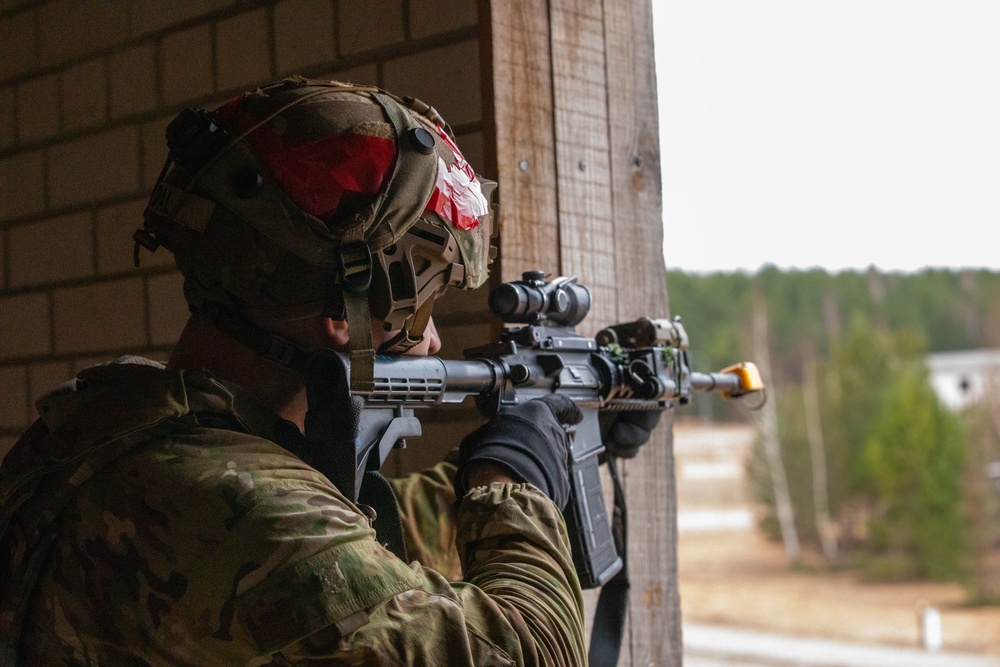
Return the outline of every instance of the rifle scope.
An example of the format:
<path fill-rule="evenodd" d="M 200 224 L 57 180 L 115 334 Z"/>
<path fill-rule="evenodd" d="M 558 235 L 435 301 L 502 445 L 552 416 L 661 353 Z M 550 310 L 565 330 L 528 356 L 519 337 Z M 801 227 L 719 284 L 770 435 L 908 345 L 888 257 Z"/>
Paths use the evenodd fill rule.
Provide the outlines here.
<path fill-rule="evenodd" d="M 561 277 L 546 283 L 544 271 L 529 271 L 522 274 L 522 280 L 503 283 L 491 292 L 489 299 L 489 307 L 503 322 L 529 324 L 544 322 L 554 325 L 565 326 L 574 326 L 579 323 L 587 316 L 591 303 L 591 296 L 589 290 L 576 282 L 576 277 Z"/>

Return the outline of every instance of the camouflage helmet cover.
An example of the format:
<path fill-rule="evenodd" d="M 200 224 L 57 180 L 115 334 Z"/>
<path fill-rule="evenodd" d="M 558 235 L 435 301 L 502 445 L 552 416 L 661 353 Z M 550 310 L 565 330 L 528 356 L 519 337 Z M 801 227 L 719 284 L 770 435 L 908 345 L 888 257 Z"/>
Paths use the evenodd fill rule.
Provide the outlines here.
<path fill-rule="evenodd" d="M 460 270 L 449 271 L 451 285 L 471 289 L 485 282 L 493 217 L 479 182 L 435 112 L 422 116 L 403 100 L 376 88 L 294 78 L 249 92 L 224 104 L 211 114 L 187 110 L 168 127 L 170 156 L 145 212 L 145 234 L 172 251 L 185 278 L 185 293 L 193 310 L 215 301 L 231 311 L 249 303 L 281 319 L 311 316 L 325 311 L 331 285 L 345 281 L 344 247 L 361 241 L 373 253 L 396 244 L 419 219 L 431 220 L 449 231 L 458 246 Z"/>

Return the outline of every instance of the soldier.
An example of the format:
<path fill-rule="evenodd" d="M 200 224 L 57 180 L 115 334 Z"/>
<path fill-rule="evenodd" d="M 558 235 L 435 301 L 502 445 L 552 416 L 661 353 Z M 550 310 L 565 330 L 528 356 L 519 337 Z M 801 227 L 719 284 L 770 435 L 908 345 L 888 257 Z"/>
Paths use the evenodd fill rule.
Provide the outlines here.
<path fill-rule="evenodd" d="M 449 287 L 472 289 L 486 281 L 492 217 L 487 194 L 454 143 L 449 127 L 428 106 L 372 88 L 294 78 L 247 93 L 213 111 L 184 111 L 168 128 L 169 157 L 151 198 L 136 244 L 174 253 L 192 315 L 167 366 L 136 357 L 89 369 L 38 402 L 41 416 L 5 458 L 0 477 L 0 664 L 191 665 L 383 664 L 582 665 L 585 661 L 581 595 L 560 510 L 568 500 L 566 424 L 580 419 L 574 403 L 555 396 L 518 406 L 467 437 L 453 460 L 394 483 L 412 564 L 399 559 L 375 538 L 380 520 L 351 501 L 311 465 L 306 374 L 318 349 L 349 353 L 353 388 L 369 386 L 375 353 L 427 355 L 440 346 L 430 313 L 434 299 Z"/>

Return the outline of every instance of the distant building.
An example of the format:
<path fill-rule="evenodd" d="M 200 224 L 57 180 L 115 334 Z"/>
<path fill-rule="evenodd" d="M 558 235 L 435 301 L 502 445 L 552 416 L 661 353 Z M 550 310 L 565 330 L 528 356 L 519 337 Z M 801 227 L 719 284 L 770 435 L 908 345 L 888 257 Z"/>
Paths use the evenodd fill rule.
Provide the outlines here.
<path fill-rule="evenodd" d="M 928 355 L 926 362 L 929 370 L 931 384 L 942 403 L 950 410 L 957 411 L 979 401 L 988 386 L 1000 388 L 1000 349 L 975 350 L 937 353 Z"/>

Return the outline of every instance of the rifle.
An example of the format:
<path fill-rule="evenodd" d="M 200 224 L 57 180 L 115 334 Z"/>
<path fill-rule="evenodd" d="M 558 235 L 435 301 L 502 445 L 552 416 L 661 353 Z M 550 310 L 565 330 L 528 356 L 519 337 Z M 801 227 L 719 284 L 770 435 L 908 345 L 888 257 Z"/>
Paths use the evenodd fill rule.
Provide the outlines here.
<path fill-rule="evenodd" d="M 594 339 L 581 335 L 574 328 L 589 314 L 591 293 L 573 277 L 559 277 L 547 283 L 543 271 L 524 272 L 522 280 L 502 284 L 490 294 L 490 308 L 506 325 L 498 342 L 465 351 L 466 360 L 448 360 L 435 357 L 377 357 L 374 369 L 374 389 L 358 393 L 364 404 L 359 424 L 326 448 L 330 480 L 351 500 L 357 501 L 366 471 L 378 471 L 393 448 L 406 446 L 406 439 L 421 436 L 421 426 L 413 411 L 422 407 L 456 405 L 472 395 L 481 413 L 488 418 L 522 402 L 553 393 L 564 394 L 576 402 L 584 415 L 582 422 L 568 429 L 571 439 L 570 461 L 571 499 L 564 513 L 572 545 L 574 563 L 584 588 L 600 587 L 622 568 L 622 559 L 616 551 L 599 475 L 599 464 L 604 450 L 598 416 L 601 411 L 666 410 L 676 402 L 687 403 L 693 391 L 719 391 L 728 399 L 764 390 L 758 370 L 752 363 L 740 363 L 717 373 L 691 372 L 687 359 L 688 337 L 679 319 L 643 319 L 602 329 Z M 341 378 L 328 384 L 348 391 L 349 359 L 334 353 L 333 373 Z M 353 459 L 353 467 L 343 465 Z"/>

